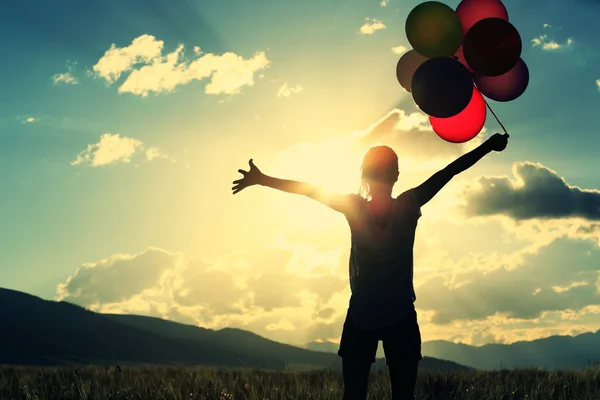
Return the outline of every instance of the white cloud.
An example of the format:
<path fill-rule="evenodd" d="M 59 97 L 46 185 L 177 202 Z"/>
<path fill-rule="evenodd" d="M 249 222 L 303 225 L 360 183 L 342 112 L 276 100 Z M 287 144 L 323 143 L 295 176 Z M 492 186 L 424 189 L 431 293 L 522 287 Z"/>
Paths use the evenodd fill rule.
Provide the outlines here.
<path fill-rule="evenodd" d="M 437 276 L 433 276 L 417 287 L 418 307 L 434 311 L 432 322 L 439 324 L 446 324 L 456 320 L 479 320 L 501 313 L 507 318 L 515 318 L 529 320 L 541 317 L 543 312 L 569 310 L 579 310 L 590 305 L 600 305 L 600 293 L 596 289 L 600 276 L 597 260 L 600 255 L 598 248 L 588 241 L 570 239 L 566 237 L 561 237 L 550 244 L 533 251 L 527 248 L 499 259 L 493 254 L 482 254 L 476 258 L 469 254 L 458 264 Z M 588 250 L 592 251 L 593 257 L 586 255 Z M 467 267 L 479 263 L 477 268 Z M 487 265 L 487 269 L 483 269 L 481 264 Z"/>
<path fill-rule="evenodd" d="M 99 142 L 95 144 L 89 144 L 86 150 L 79 153 L 76 160 L 71 163 L 71 165 L 78 165 L 88 163 L 94 167 L 102 166 L 120 162 L 125 163 L 129 163 L 131 158 L 142 145 L 141 141 L 132 138 L 122 137 L 118 134 L 105 133 L 101 137 Z"/>
<path fill-rule="evenodd" d="M 211 81 L 205 86 L 205 93 L 210 94 L 237 94 L 243 86 L 255 86 L 254 75 L 257 71 L 267 68 L 270 64 L 264 52 L 257 52 L 252 58 L 246 59 L 233 53 L 226 53 L 220 56 L 216 55 L 208 54 L 196 61 L 200 69 L 209 68 L 214 71 Z M 189 70 L 196 66 L 192 63 L 189 68 Z"/>
<path fill-rule="evenodd" d="M 404 46 L 400 45 L 392 48 L 392 52 L 396 54 L 404 54 L 408 49 Z"/>
<path fill-rule="evenodd" d="M 386 7 L 389 3 L 389 0 L 383 0 L 380 2 L 380 6 L 382 7 Z"/>
<path fill-rule="evenodd" d="M 266 68 L 271 64 L 264 52 L 257 52 L 251 57 L 247 59 L 230 52 L 219 55 L 204 52 L 197 46 L 193 47 L 194 61 L 187 61 L 184 56 L 184 45 L 180 44 L 174 51 L 162 56 L 164 42 L 158 40 L 153 36 L 147 34 L 134 39 L 128 47 L 118 48 L 114 43 L 93 68 L 94 72 L 110 84 L 116 82 L 123 73 L 132 71 L 118 89 L 118 93 L 130 93 L 146 97 L 151 93 L 172 92 L 176 87 L 187 84 L 195 80 L 210 79 L 205 88 L 205 94 L 227 94 L 231 95 L 239 93 L 242 87 L 255 85 L 254 75 L 258 71 Z"/>
<path fill-rule="evenodd" d="M 318 324 L 334 324 L 336 332 L 344 315 L 349 295 L 344 265 L 347 259 L 337 248 L 317 248 L 296 242 L 283 241 L 276 245 L 261 246 L 210 260 L 197 256 L 188 256 L 156 248 L 149 248 L 137 254 L 116 254 L 98 261 L 84 264 L 57 288 L 57 299 L 73 302 L 100 312 L 137 313 L 213 328 L 221 328 L 229 326 L 244 328 L 276 339 L 305 344 L 307 332 Z"/>
<path fill-rule="evenodd" d="M 74 302 L 100 312 L 143 314 L 209 328 L 238 327 L 285 343 L 300 344 L 315 340 L 339 340 L 350 293 L 346 277 L 348 252 L 342 239 L 333 240 L 331 230 L 307 236 L 299 233 L 280 241 L 227 255 L 212 260 L 151 248 L 136 254 L 116 254 L 101 260 L 84 264 L 57 288 L 58 299 Z M 451 339 L 479 345 L 488 343 L 535 339 L 553 334 L 577 332 L 600 311 L 600 298 L 590 287 L 600 282 L 596 275 L 599 250 L 581 241 L 564 238 L 538 249 L 524 248 L 514 253 L 498 254 L 470 253 L 456 260 L 446 255 L 433 263 L 428 253 L 443 253 L 452 243 L 432 243 L 422 248 L 422 242 L 431 239 L 431 232 L 418 231 L 415 251 L 415 272 L 420 278 L 416 283 L 418 312 L 424 340 Z M 435 268 L 428 274 L 422 271 Z"/>
<path fill-rule="evenodd" d="M 109 83 L 112 83 L 119 79 L 122 73 L 130 71 L 136 64 L 150 62 L 160 57 L 164 45 L 164 41 L 159 41 L 153 36 L 146 34 L 134 39 L 130 45 L 119 49 L 114 43 L 111 46 L 93 67 L 93 71 Z"/>
<path fill-rule="evenodd" d="M 20 116 L 16 116 L 14 119 L 22 124 L 36 124 L 41 123 L 44 121 L 48 120 L 50 118 L 47 116 L 36 116 L 26 115 L 22 115 Z"/>
<path fill-rule="evenodd" d="M 159 149 L 155 147 L 152 147 L 147 149 L 145 153 L 146 154 L 146 158 L 149 162 L 150 161 L 157 159 L 166 159 L 175 162 L 175 159 L 171 156 L 163 152 Z"/>
<path fill-rule="evenodd" d="M 531 40 L 532 46 L 535 47 L 539 47 L 546 51 L 553 51 L 564 50 L 570 47 L 574 44 L 574 40 L 571 38 L 567 38 L 564 42 L 560 43 L 554 39 L 550 37 L 548 33 L 545 33 Z M 548 30 L 554 28 L 549 24 L 544 24 L 543 28 Z"/>
<path fill-rule="evenodd" d="M 61 84 L 78 84 L 79 82 L 74 75 L 75 70 L 78 62 L 71 61 L 67 61 L 66 66 L 68 72 L 55 74 L 51 78 L 54 85 Z"/>
<path fill-rule="evenodd" d="M 598 89 L 599 91 L 600 89 L 600 79 L 597 79 L 595 82 Z"/>
<path fill-rule="evenodd" d="M 100 138 L 99 142 L 94 144 L 89 144 L 86 149 L 80 152 L 75 160 L 70 164 L 74 166 L 84 164 L 88 164 L 93 167 L 96 167 L 119 163 L 127 163 L 131 162 L 132 157 L 144 149 L 143 142 L 133 138 L 123 137 L 119 134 L 104 133 Z M 174 161 L 172 157 L 165 154 L 155 147 L 151 147 L 145 151 L 146 158 L 149 162 L 155 159 L 165 158 Z"/>
<path fill-rule="evenodd" d="M 71 72 L 67 72 L 65 73 L 61 73 L 53 75 L 51 78 L 54 84 L 77 84 L 79 83 L 77 79 L 75 78 Z"/>
<path fill-rule="evenodd" d="M 277 323 L 273 323 L 266 326 L 265 329 L 269 331 L 282 330 L 291 331 L 297 329 L 293 324 L 286 319 L 285 318 L 283 319 Z"/>
<path fill-rule="evenodd" d="M 300 85 L 298 85 L 294 87 L 290 87 L 286 81 L 278 90 L 277 97 L 289 97 L 293 94 L 296 94 L 301 92 L 305 90 L 305 88 Z"/>
<path fill-rule="evenodd" d="M 360 32 L 364 34 L 370 35 L 379 30 L 386 28 L 386 27 L 380 20 L 373 18 L 372 19 L 367 17 L 366 19 L 366 23 L 360 27 Z"/>

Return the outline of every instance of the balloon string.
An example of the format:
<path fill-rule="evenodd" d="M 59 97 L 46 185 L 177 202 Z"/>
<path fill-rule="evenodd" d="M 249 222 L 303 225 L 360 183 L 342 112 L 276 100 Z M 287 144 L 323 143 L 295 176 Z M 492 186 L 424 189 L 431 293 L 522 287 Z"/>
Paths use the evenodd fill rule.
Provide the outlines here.
<path fill-rule="evenodd" d="M 503 130 L 505 134 L 508 134 L 505 128 L 502 123 L 501 123 L 496 115 L 485 99 L 484 98 L 484 102 L 496 120 Z"/>

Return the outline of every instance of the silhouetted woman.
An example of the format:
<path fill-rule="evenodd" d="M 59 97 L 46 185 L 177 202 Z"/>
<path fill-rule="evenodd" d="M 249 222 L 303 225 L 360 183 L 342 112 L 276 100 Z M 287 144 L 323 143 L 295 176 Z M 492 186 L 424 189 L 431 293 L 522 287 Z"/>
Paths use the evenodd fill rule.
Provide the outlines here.
<path fill-rule="evenodd" d="M 344 388 L 344 400 L 356 399 L 363 400 L 367 398 L 367 386 L 371 365 L 375 360 L 379 340 L 382 340 L 385 356 L 391 379 L 393 400 L 413 399 L 419 361 L 421 357 L 421 337 L 414 302 L 416 298 L 413 285 L 413 247 L 417 222 L 421 215 L 420 208 L 428 202 L 456 175 L 469 168 L 491 151 L 503 151 L 507 145 L 508 135 L 495 134 L 477 148 L 463 155 L 420 185 L 404 192 L 396 198 L 392 198 L 392 189 L 399 175 L 397 154 L 390 148 L 385 146 L 373 147 L 365 154 L 362 165 L 362 182 L 359 194 L 343 195 L 328 193 L 310 184 L 267 176 L 256 167 L 251 158 L 249 171 L 238 170 L 244 177 L 233 182 L 233 195 L 251 185 L 260 185 L 312 198 L 345 215 L 351 230 L 350 276 L 351 296 L 342 334 L 338 355 L 342 357 Z"/>

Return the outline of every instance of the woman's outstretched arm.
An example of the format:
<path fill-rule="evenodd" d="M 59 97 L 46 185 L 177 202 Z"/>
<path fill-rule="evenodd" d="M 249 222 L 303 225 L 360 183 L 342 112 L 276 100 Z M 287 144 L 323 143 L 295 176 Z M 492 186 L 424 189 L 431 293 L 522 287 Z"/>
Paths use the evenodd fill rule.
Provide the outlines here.
<path fill-rule="evenodd" d="M 303 182 L 272 177 L 261 172 L 254 164 L 252 159 L 249 160 L 250 171 L 238 170 L 244 177 L 233 182 L 233 195 L 249 186 L 258 185 L 268 187 L 289 193 L 307 196 L 337 211 L 344 213 L 349 212 L 352 203 L 350 195 L 343 195 L 327 193 L 317 186 Z"/>
<path fill-rule="evenodd" d="M 505 149 L 509 138 L 508 134 L 500 134 L 496 133 L 478 147 L 470 152 L 463 155 L 443 169 L 434 174 L 426 181 L 419 186 L 413 189 L 420 207 L 428 202 L 456 175 L 466 170 L 472 166 L 483 157 L 492 151 L 501 151 Z"/>

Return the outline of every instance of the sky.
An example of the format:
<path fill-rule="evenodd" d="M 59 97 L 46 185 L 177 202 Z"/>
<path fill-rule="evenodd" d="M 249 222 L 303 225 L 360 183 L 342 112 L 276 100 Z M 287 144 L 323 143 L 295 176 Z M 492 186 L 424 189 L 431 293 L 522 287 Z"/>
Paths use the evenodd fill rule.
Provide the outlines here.
<path fill-rule="evenodd" d="M 36 2 L 28 0 L 9 4 L 0 15 L 1 44 L 0 139 L 0 286 L 52 299 L 70 301 L 96 311 L 148 315 L 211 328 L 240 327 L 277 341 L 298 345 L 313 341 L 338 342 L 350 295 L 348 280 L 349 230 L 343 216 L 314 201 L 262 187 L 252 187 L 232 196 L 231 183 L 252 157 L 261 171 L 276 177 L 306 181 L 336 192 L 358 192 L 360 159 L 371 145 L 387 144 L 400 155 L 400 176 L 394 194 L 415 186 L 501 129 L 489 112 L 484 132 L 465 144 L 444 143 L 396 80 L 395 63 L 409 47 L 404 30 L 405 17 L 420 2 L 392 0 L 273 1 L 127 0 Z M 520 32 L 531 81 L 526 92 L 514 102 L 490 104 L 512 137 L 505 152 L 490 154 L 469 170 L 454 178 L 422 211 L 415 244 L 416 305 L 423 341 L 442 339 L 470 344 L 509 343 L 560 334 L 571 335 L 600 329 L 600 185 L 598 162 L 600 135 L 595 121 L 600 104 L 599 2 L 590 0 L 505 0 L 511 21 Z M 455 9 L 458 1 L 445 2 Z"/>

